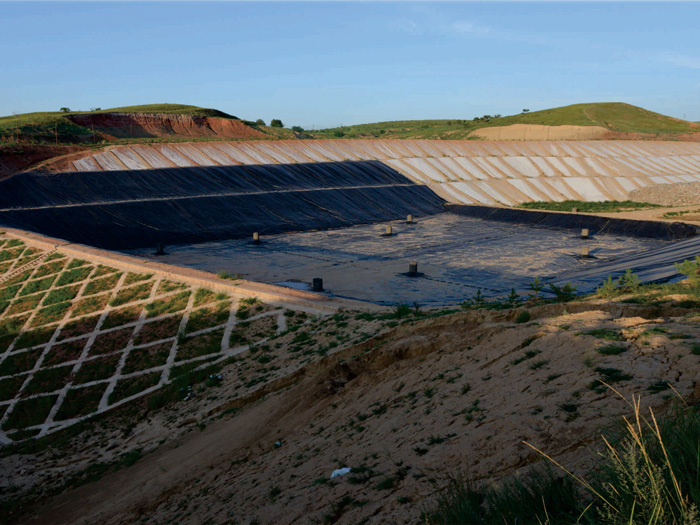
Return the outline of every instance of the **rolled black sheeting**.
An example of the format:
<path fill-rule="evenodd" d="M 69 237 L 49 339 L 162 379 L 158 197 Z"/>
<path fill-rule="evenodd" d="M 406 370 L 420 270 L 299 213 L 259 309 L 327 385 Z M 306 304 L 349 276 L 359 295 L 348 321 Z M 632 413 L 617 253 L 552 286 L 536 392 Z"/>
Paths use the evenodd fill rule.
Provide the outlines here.
<path fill-rule="evenodd" d="M 600 234 L 615 234 L 636 237 L 644 237 L 668 240 L 678 240 L 687 238 L 697 235 L 698 227 L 691 225 L 677 222 L 671 223 L 641 220 L 621 219 L 579 214 L 474 205 L 466 205 L 448 204 L 445 211 L 464 216 L 494 221 L 532 225 L 533 226 L 573 230 L 589 229 L 591 235 Z"/>
<path fill-rule="evenodd" d="M 442 212 L 444 201 L 426 187 L 417 185 L 380 162 L 343 162 L 288 165 L 216 167 L 106 172 L 65 173 L 45 175 L 32 173 L 21 174 L 0 183 L 0 224 L 85 244 L 110 249 L 143 248 L 160 244 L 175 244 L 248 237 L 255 231 L 266 234 L 350 226 L 356 224 L 405 218 L 407 214 L 420 216 Z"/>

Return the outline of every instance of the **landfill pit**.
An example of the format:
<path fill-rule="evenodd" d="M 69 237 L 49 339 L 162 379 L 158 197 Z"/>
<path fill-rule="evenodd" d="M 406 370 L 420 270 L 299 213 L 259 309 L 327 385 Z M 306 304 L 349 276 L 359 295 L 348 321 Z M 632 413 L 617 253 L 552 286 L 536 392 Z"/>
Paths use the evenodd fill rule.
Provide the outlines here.
<path fill-rule="evenodd" d="M 582 239 L 580 230 L 539 227 L 530 225 L 490 221 L 446 213 L 415 219 L 413 224 L 395 221 L 337 229 L 261 236 L 259 245 L 252 242 L 253 238 L 171 246 L 166 246 L 166 255 L 155 255 L 155 250 L 132 250 L 128 252 L 170 264 L 237 276 L 256 281 L 302 289 L 311 289 L 314 277 L 323 279 L 324 293 L 381 304 L 440 305 L 455 304 L 475 296 L 479 289 L 484 297 L 506 296 L 513 287 L 523 295 L 536 276 L 548 283 L 560 274 L 573 272 L 644 250 L 655 249 L 668 245 L 670 241 L 612 234 L 591 235 L 588 239 Z M 417 276 L 408 275 L 410 262 L 417 262 Z M 581 257 L 584 247 L 589 256 Z M 391 227 L 392 235 L 387 235 L 387 227 Z"/>

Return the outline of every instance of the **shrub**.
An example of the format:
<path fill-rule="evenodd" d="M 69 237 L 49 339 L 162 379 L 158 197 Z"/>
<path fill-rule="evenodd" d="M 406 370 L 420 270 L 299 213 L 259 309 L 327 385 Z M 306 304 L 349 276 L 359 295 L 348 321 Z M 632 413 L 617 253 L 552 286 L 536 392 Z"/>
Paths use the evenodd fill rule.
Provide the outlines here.
<path fill-rule="evenodd" d="M 613 280 L 610 274 L 601 286 L 597 288 L 597 294 L 604 298 L 613 298 L 622 293 L 632 293 L 637 291 L 640 286 L 640 282 L 638 276 L 633 273 L 631 269 L 627 269 L 624 274 L 614 281 Z"/>
<path fill-rule="evenodd" d="M 596 348 L 597 352 L 603 355 L 618 355 L 623 352 L 627 350 L 627 348 L 623 346 L 613 344 L 609 344 L 601 347 Z"/>
<path fill-rule="evenodd" d="M 528 322 L 531 318 L 531 313 L 527 310 L 523 310 L 516 316 L 515 321 L 515 322 L 520 324 Z"/>
<path fill-rule="evenodd" d="M 633 273 L 631 269 L 627 269 L 623 275 L 617 280 L 617 287 L 622 291 L 628 293 L 637 291 L 640 285 L 639 277 Z"/>
<path fill-rule="evenodd" d="M 582 333 L 585 335 L 588 335 L 602 339 L 606 340 L 615 341 L 624 341 L 625 338 L 620 331 L 612 329 L 594 329 Z"/>
<path fill-rule="evenodd" d="M 681 274 L 686 276 L 690 284 L 693 288 L 697 288 L 700 284 L 700 256 L 696 256 L 694 260 L 685 260 L 680 263 L 674 263 L 674 266 Z"/>
<path fill-rule="evenodd" d="M 696 466 L 700 463 L 700 410 L 696 407 L 692 409 L 676 408 L 675 412 L 659 424 L 651 408 L 648 419 L 641 414 L 640 398 L 633 397 L 629 403 L 635 413 L 632 420 L 625 419 L 625 432 L 621 438 L 614 440 L 604 439 L 607 451 L 602 455 L 602 466 L 590 477 L 591 481 L 575 476 L 558 464 L 564 470 L 595 498 L 581 516 L 588 522 L 621 524 L 626 523 L 636 523 L 678 525 L 698 522 L 700 499 L 700 477 Z"/>
<path fill-rule="evenodd" d="M 575 523 L 584 507 L 579 500 L 574 482 L 567 478 L 557 478 L 549 468 L 532 471 L 522 479 L 514 477 L 504 479 L 499 487 L 479 485 L 471 481 L 463 475 L 451 476 L 445 486 L 439 489 L 435 510 L 424 514 L 422 523 L 453 525 L 470 525 L 500 523 Z"/>
<path fill-rule="evenodd" d="M 271 128 L 272 127 L 281 128 L 283 127 L 283 122 L 279 119 L 272 119 L 270 123 Z"/>
<path fill-rule="evenodd" d="M 604 298 L 609 299 L 614 298 L 617 294 L 616 286 L 616 282 L 612 280 L 612 275 L 608 275 L 608 277 L 601 286 L 597 288 L 596 293 L 600 296 Z"/>
<path fill-rule="evenodd" d="M 553 283 L 549 285 L 550 289 L 555 296 L 557 301 L 561 302 L 565 302 L 569 301 L 573 299 L 575 295 L 577 287 L 573 286 L 571 282 L 567 282 L 564 286 L 558 286 Z"/>

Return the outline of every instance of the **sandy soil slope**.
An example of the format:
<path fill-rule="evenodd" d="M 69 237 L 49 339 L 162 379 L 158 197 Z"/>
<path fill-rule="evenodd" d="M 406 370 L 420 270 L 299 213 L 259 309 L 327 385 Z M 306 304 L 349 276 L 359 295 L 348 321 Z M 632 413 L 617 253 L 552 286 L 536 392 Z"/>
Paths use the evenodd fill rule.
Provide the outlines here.
<path fill-rule="evenodd" d="M 661 137 L 649 134 L 612 131 L 602 126 L 581 126 L 569 125 L 553 126 L 529 124 L 514 124 L 507 126 L 497 126 L 478 129 L 471 133 L 469 137 L 478 137 L 488 140 L 530 140 L 534 141 L 547 140 L 594 140 L 598 139 L 613 140 L 666 140 L 671 137 Z M 683 141 L 700 141 L 700 133 L 688 133 L 672 137 L 676 140 Z"/>
<path fill-rule="evenodd" d="M 479 480 L 520 471 L 540 458 L 522 442 L 527 440 L 576 470 L 590 466 L 599 434 L 631 411 L 625 401 L 609 390 L 595 388 L 611 367 L 631 376 L 614 384 L 622 395 L 642 394 L 644 404 L 663 412 L 675 395 L 666 384 L 691 401 L 700 398 L 700 364 L 688 345 L 700 337 L 697 310 L 674 307 L 644 306 L 590 301 L 529 308 L 531 321 L 516 324 L 517 311 L 469 311 L 391 326 L 358 345 L 339 350 L 298 370 L 286 380 L 264 387 L 266 396 L 212 405 L 209 410 L 192 411 L 201 428 L 157 448 L 134 465 L 50 500 L 27 523 L 132 523 L 138 521 L 192 523 L 312 523 L 317 522 L 420 523 L 420 509 L 430 504 L 437 483 L 460 470 Z M 601 338 L 601 328 L 623 349 L 619 355 L 604 355 L 599 349 L 612 343 Z M 329 480 L 332 470 L 351 466 L 351 474 Z M 152 440 L 159 437 L 151 428 Z"/>
<path fill-rule="evenodd" d="M 606 138 L 610 131 L 605 128 L 600 126 L 577 126 L 571 125 L 553 126 L 526 124 L 513 124 L 515 125 L 490 127 L 478 129 L 471 133 L 471 136 L 477 136 L 489 140 L 590 140 Z"/>

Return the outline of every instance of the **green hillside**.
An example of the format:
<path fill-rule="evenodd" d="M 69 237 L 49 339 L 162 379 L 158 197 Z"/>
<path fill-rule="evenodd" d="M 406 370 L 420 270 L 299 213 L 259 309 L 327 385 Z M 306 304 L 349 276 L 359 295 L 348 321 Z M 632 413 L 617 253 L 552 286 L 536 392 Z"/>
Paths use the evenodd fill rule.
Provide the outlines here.
<path fill-rule="evenodd" d="M 485 115 L 468 119 L 391 121 L 339 127 L 309 132 L 295 126 L 291 129 L 267 126 L 263 124 L 242 120 L 245 124 L 266 134 L 271 139 L 314 138 L 384 138 L 455 139 L 478 138 L 478 128 L 519 124 L 601 126 L 615 132 L 641 134 L 664 139 L 672 139 L 678 134 L 700 132 L 698 124 L 666 116 L 624 103 L 587 103 L 524 113 L 509 116 Z M 60 144 L 74 144 L 92 142 L 92 131 L 71 121 L 69 117 L 73 115 L 108 113 L 145 113 L 178 114 L 223 118 L 241 120 L 236 117 L 215 109 L 179 104 L 152 104 L 83 111 L 72 111 L 65 107 L 63 111 L 30 113 L 0 117 L 0 144 L 17 143 L 54 144 L 57 137 Z M 153 140 L 164 141 L 181 140 L 175 137 L 167 137 Z M 199 140 L 196 136 L 186 140 Z"/>
<path fill-rule="evenodd" d="M 367 137 L 441 139 L 464 139 L 472 132 L 481 128 L 517 124 L 601 126 L 613 131 L 639 133 L 670 138 L 677 134 L 700 131 L 696 124 L 666 116 L 624 103 L 586 103 L 567 106 L 503 117 L 499 115 L 487 115 L 470 119 L 394 121 L 331 128 L 312 132 L 313 136 L 319 138 L 358 138 Z"/>

